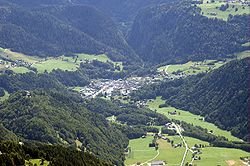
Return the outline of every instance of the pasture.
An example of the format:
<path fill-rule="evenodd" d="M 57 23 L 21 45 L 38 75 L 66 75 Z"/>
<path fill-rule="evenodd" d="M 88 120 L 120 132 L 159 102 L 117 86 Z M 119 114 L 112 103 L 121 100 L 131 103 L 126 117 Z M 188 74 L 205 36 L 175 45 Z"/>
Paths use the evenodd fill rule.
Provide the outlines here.
<path fill-rule="evenodd" d="M 209 18 L 215 18 L 222 19 L 225 21 L 227 21 L 229 14 L 233 15 L 237 15 L 250 14 L 250 9 L 247 5 L 239 3 L 240 2 L 229 3 L 229 7 L 224 11 L 220 10 L 221 5 L 226 5 L 226 3 L 225 2 L 221 2 L 217 1 L 213 2 L 205 0 L 204 0 L 202 4 L 196 5 L 201 8 L 201 14 Z M 208 2 L 210 3 L 207 3 Z"/>
<path fill-rule="evenodd" d="M 108 56 L 104 54 L 98 55 L 82 54 L 77 54 L 77 59 L 78 59 L 77 61 L 79 62 L 89 60 L 87 61 L 91 61 L 95 60 L 106 63 L 109 62 L 113 64 L 115 66 L 119 66 L 122 71 L 123 67 L 122 62 L 115 62 L 111 60 Z"/>
<path fill-rule="evenodd" d="M 169 107 L 159 108 L 159 104 L 160 105 L 166 102 L 159 97 L 158 96 L 155 100 L 151 101 L 148 103 L 148 107 L 152 110 L 154 110 L 156 109 L 158 113 L 160 113 L 166 116 L 170 119 L 173 119 L 183 121 L 192 124 L 196 126 L 200 126 L 200 127 L 208 129 L 208 131 L 212 130 L 214 135 L 223 136 L 233 141 L 240 141 L 240 139 L 233 136 L 231 134 L 229 131 L 227 131 L 220 129 L 215 125 L 213 124 L 202 120 L 203 118 L 202 116 L 196 115 L 184 110 L 177 109 L 173 107 Z M 172 112 L 175 111 L 178 113 L 176 115 L 172 115 L 168 114 L 168 112 Z"/>
<path fill-rule="evenodd" d="M 201 144 L 207 146 L 200 149 L 203 154 L 200 154 L 201 160 L 195 160 L 194 163 L 200 166 L 208 166 L 215 165 L 228 166 L 227 161 L 235 164 L 231 166 L 241 166 L 242 162 L 241 163 L 240 157 L 245 157 L 249 156 L 249 153 L 238 149 L 213 147 L 210 147 L 208 142 L 203 141 L 190 137 L 184 137 L 187 143 L 190 148 L 197 144 Z M 142 138 L 134 139 L 130 140 L 129 145 L 131 149 L 130 157 L 127 157 L 125 163 L 126 165 L 130 165 L 138 163 L 142 163 L 151 159 L 157 154 L 154 148 L 149 148 L 148 145 L 152 140 L 154 138 L 151 136 L 147 136 L 146 138 Z M 165 161 L 170 166 L 179 165 L 183 157 L 185 151 L 185 147 L 180 147 L 176 148 L 172 147 L 170 143 L 162 139 L 158 139 L 157 142 L 159 145 L 159 155 L 153 160 L 161 160 Z M 179 136 L 165 136 L 174 142 L 174 144 L 183 143 Z M 191 162 L 192 156 L 191 152 L 188 152 L 185 162 Z"/>
<path fill-rule="evenodd" d="M 41 73 L 46 72 L 44 71 L 50 72 L 54 69 L 58 69 L 72 71 L 78 70 L 77 69 L 78 66 L 75 63 L 71 62 L 68 61 L 62 58 L 52 58 L 50 59 L 49 59 L 45 61 L 37 63 L 32 64 L 32 67 L 36 68 L 39 73 Z"/>
<path fill-rule="evenodd" d="M 149 147 L 149 143 L 151 143 L 153 139 L 153 136 L 146 136 L 148 137 L 144 138 L 133 139 L 129 141 L 129 147 L 131 148 L 131 152 L 126 159 L 125 163 L 126 165 L 130 165 L 138 163 L 142 163 L 147 161 L 153 158 L 157 155 L 157 151 L 153 148 Z"/>
<path fill-rule="evenodd" d="M 4 96 L 0 97 L 0 101 L 3 101 L 8 99 L 10 95 L 7 91 L 4 90 L 5 94 Z"/>
<path fill-rule="evenodd" d="M 224 64 L 225 64 L 225 62 L 214 60 L 205 60 L 203 61 L 199 61 L 193 62 L 195 61 L 190 61 L 186 63 L 182 64 L 177 64 L 162 66 L 158 68 L 159 73 L 160 72 L 164 71 L 169 74 L 172 74 L 183 73 L 187 75 L 191 75 L 200 73 L 205 72 L 207 72 L 214 69 L 218 68 Z"/>
<path fill-rule="evenodd" d="M 230 166 L 244 166 L 244 165 L 240 159 L 240 157 L 246 157 L 250 155 L 250 154 L 244 151 L 237 149 L 226 148 L 210 147 L 205 147 L 207 148 L 202 148 L 202 154 L 200 155 L 201 159 L 200 161 L 195 161 L 194 164 L 196 164 L 200 166 L 209 166 L 213 165 Z"/>
<path fill-rule="evenodd" d="M 29 162 L 30 163 L 34 165 L 36 164 L 38 166 L 42 166 L 40 165 L 47 166 L 49 165 L 49 161 L 44 160 L 43 164 L 42 165 L 42 160 L 40 159 L 30 159 L 28 162 L 26 159 L 25 164 L 25 166 L 29 166 Z"/>
<path fill-rule="evenodd" d="M 26 73 L 30 71 L 28 68 L 24 67 L 13 67 L 15 68 L 10 68 L 13 72 L 21 74 Z"/>
<path fill-rule="evenodd" d="M 236 54 L 237 59 L 243 59 L 247 57 L 250 57 L 250 50 L 247 50 Z"/>

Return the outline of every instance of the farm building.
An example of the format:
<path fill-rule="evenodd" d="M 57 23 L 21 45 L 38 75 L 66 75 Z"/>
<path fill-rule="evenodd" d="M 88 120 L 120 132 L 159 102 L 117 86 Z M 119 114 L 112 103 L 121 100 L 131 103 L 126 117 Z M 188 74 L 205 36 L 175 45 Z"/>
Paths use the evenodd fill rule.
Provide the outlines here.
<path fill-rule="evenodd" d="M 151 162 L 151 166 L 165 166 L 166 165 L 165 161 L 160 160 L 158 161 L 153 161 Z"/>

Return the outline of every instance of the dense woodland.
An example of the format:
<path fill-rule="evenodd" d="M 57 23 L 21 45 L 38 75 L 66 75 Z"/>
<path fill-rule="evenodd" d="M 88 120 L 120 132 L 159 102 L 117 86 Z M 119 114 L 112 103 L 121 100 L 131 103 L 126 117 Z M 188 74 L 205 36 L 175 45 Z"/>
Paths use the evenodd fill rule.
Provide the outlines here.
<path fill-rule="evenodd" d="M 223 129 L 231 131 L 233 135 L 248 140 L 248 113 L 247 111 L 248 107 L 249 93 L 248 95 L 249 58 L 233 61 L 210 73 L 193 76 L 186 79 L 180 79 L 172 81 L 166 81 L 156 85 L 144 87 L 137 92 L 134 96 L 135 99 L 155 98 L 157 96 L 162 96 L 166 101 L 165 107 L 169 105 L 198 114 L 205 116 L 206 121 L 214 123 Z"/>
<path fill-rule="evenodd" d="M 2 153 L 0 156 L 0 165 L 3 166 L 9 166 L 24 165 L 26 160 L 27 161 L 30 159 L 35 159 L 39 158 L 43 160 L 44 161 L 50 161 L 49 166 L 66 166 L 64 165 L 73 166 L 90 166 L 94 165 L 99 166 L 110 166 L 113 164 L 102 161 L 98 159 L 93 155 L 79 151 L 75 150 L 73 147 L 69 148 L 64 147 L 59 145 L 48 145 L 36 142 L 24 142 L 23 146 L 22 144 L 21 146 L 18 142 L 4 141 L 0 141 L 0 148 Z"/>
<path fill-rule="evenodd" d="M 229 54 L 241 51 L 248 48 L 240 46 L 249 40 L 249 27 L 248 25 L 249 15 L 246 15 L 230 17 L 227 22 L 219 19 L 210 19 L 201 15 L 198 7 L 193 6 L 188 2 L 175 3 L 174 5 L 163 5 L 154 7 L 150 7 L 140 11 L 140 12 L 136 17 L 131 30 L 128 36 L 128 42 L 134 49 L 141 58 L 149 62 L 154 63 L 168 62 L 169 63 L 178 63 L 192 60 L 217 59 L 222 58 Z"/>
<path fill-rule="evenodd" d="M 1 22 L 0 31 L 0 47 L 5 48 L 9 48 L 15 51 L 24 53 L 28 55 L 47 56 L 57 56 L 74 53 L 81 53 L 98 54 L 105 53 L 113 60 L 125 60 L 124 55 L 126 55 L 131 60 L 136 59 L 136 55 L 132 49 L 128 45 L 112 20 L 104 14 L 91 7 L 83 6 L 53 7 L 42 7 L 41 9 L 29 10 L 21 7 L 17 7 L 13 5 L 5 5 L 5 7 L 0 9 L 0 24 Z"/>
<path fill-rule="evenodd" d="M 0 116 L 3 126 L 12 131 L 21 138 L 55 144 L 55 143 L 64 144 L 74 144 L 74 141 L 78 138 L 83 144 L 83 148 L 85 148 L 100 158 L 111 162 L 120 166 L 123 161 L 123 148 L 126 147 L 128 140 L 121 132 L 108 124 L 104 117 L 97 115 L 85 108 L 82 104 L 82 99 L 69 93 L 61 93 L 54 91 L 47 92 L 42 90 L 38 91 L 31 91 L 30 97 L 26 91 L 15 92 L 8 100 L 0 105 Z"/>

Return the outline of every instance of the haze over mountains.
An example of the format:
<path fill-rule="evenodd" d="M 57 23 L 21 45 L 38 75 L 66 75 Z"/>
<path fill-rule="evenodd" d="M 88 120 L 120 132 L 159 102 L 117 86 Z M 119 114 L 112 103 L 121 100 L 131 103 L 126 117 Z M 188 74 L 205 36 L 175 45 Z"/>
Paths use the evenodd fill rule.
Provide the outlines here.
<path fill-rule="evenodd" d="M 249 13 L 243 13 L 249 5 L 242 2 L 232 2 L 180 0 L 0 0 L 0 165 L 35 165 L 38 161 L 52 166 L 63 165 L 78 166 L 101 165 L 116 165 L 151 164 L 154 160 L 163 161 L 173 165 L 206 164 L 203 166 L 224 165 L 233 160 L 237 164 L 250 163 L 249 124 L 248 105 L 250 40 Z M 217 13 L 202 9 L 201 4 L 208 5 L 208 10 L 212 7 Z M 223 11 L 222 9 L 227 4 L 227 10 Z M 225 19 L 218 18 L 221 13 Z"/>

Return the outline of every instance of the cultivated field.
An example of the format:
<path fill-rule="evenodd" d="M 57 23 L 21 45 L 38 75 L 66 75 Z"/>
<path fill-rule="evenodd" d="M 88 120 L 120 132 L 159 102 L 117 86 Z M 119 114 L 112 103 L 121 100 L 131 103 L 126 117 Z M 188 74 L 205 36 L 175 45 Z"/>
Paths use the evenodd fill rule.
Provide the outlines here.
<path fill-rule="evenodd" d="M 146 138 L 142 138 L 134 139 L 130 140 L 129 145 L 131 149 L 131 153 L 129 155 L 126 159 L 125 164 L 128 165 L 132 165 L 138 163 L 143 163 L 147 161 L 150 162 L 151 159 L 154 158 L 154 160 L 161 160 L 165 161 L 170 166 L 180 165 L 186 147 L 181 147 L 175 148 L 170 145 L 167 141 L 162 139 L 158 139 L 157 142 L 159 145 L 159 156 L 154 148 L 149 148 L 148 145 L 152 140 L 154 138 L 151 136 L 147 136 Z M 208 142 L 203 141 L 190 137 L 184 137 L 189 147 L 193 147 L 196 144 L 201 144 L 207 146 L 200 149 L 202 154 L 197 155 L 201 157 L 201 160 L 196 160 L 192 163 L 201 166 L 214 166 L 218 165 L 225 166 L 239 166 L 243 165 L 242 160 L 241 162 L 240 157 L 246 157 L 250 154 L 241 150 L 226 148 L 210 147 Z M 181 143 L 182 142 L 179 136 L 165 136 L 174 142 L 174 144 Z M 191 152 L 188 152 L 185 163 L 189 162 L 190 163 L 192 159 L 192 155 Z M 155 158 L 153 157 L 158 156 Z M 232 165 L 228 164 L 231 163 Z"/>
<path fill-rule="evenodd" d="M 149 147 L 149 143 L 151 143 L 153 139 L 153 136 L 148 136 L 145 138 L 133 139 L 129 141 L 129 147 L 131 147 L 131 152 L 126 159 L 125 163 L 126 165 L 130 165 L 138 163 L 142 163 L 147 161 L 153 158 L 157 155 L 157 150 L 156 152 L 155 148 L 151 148 Z"/>

